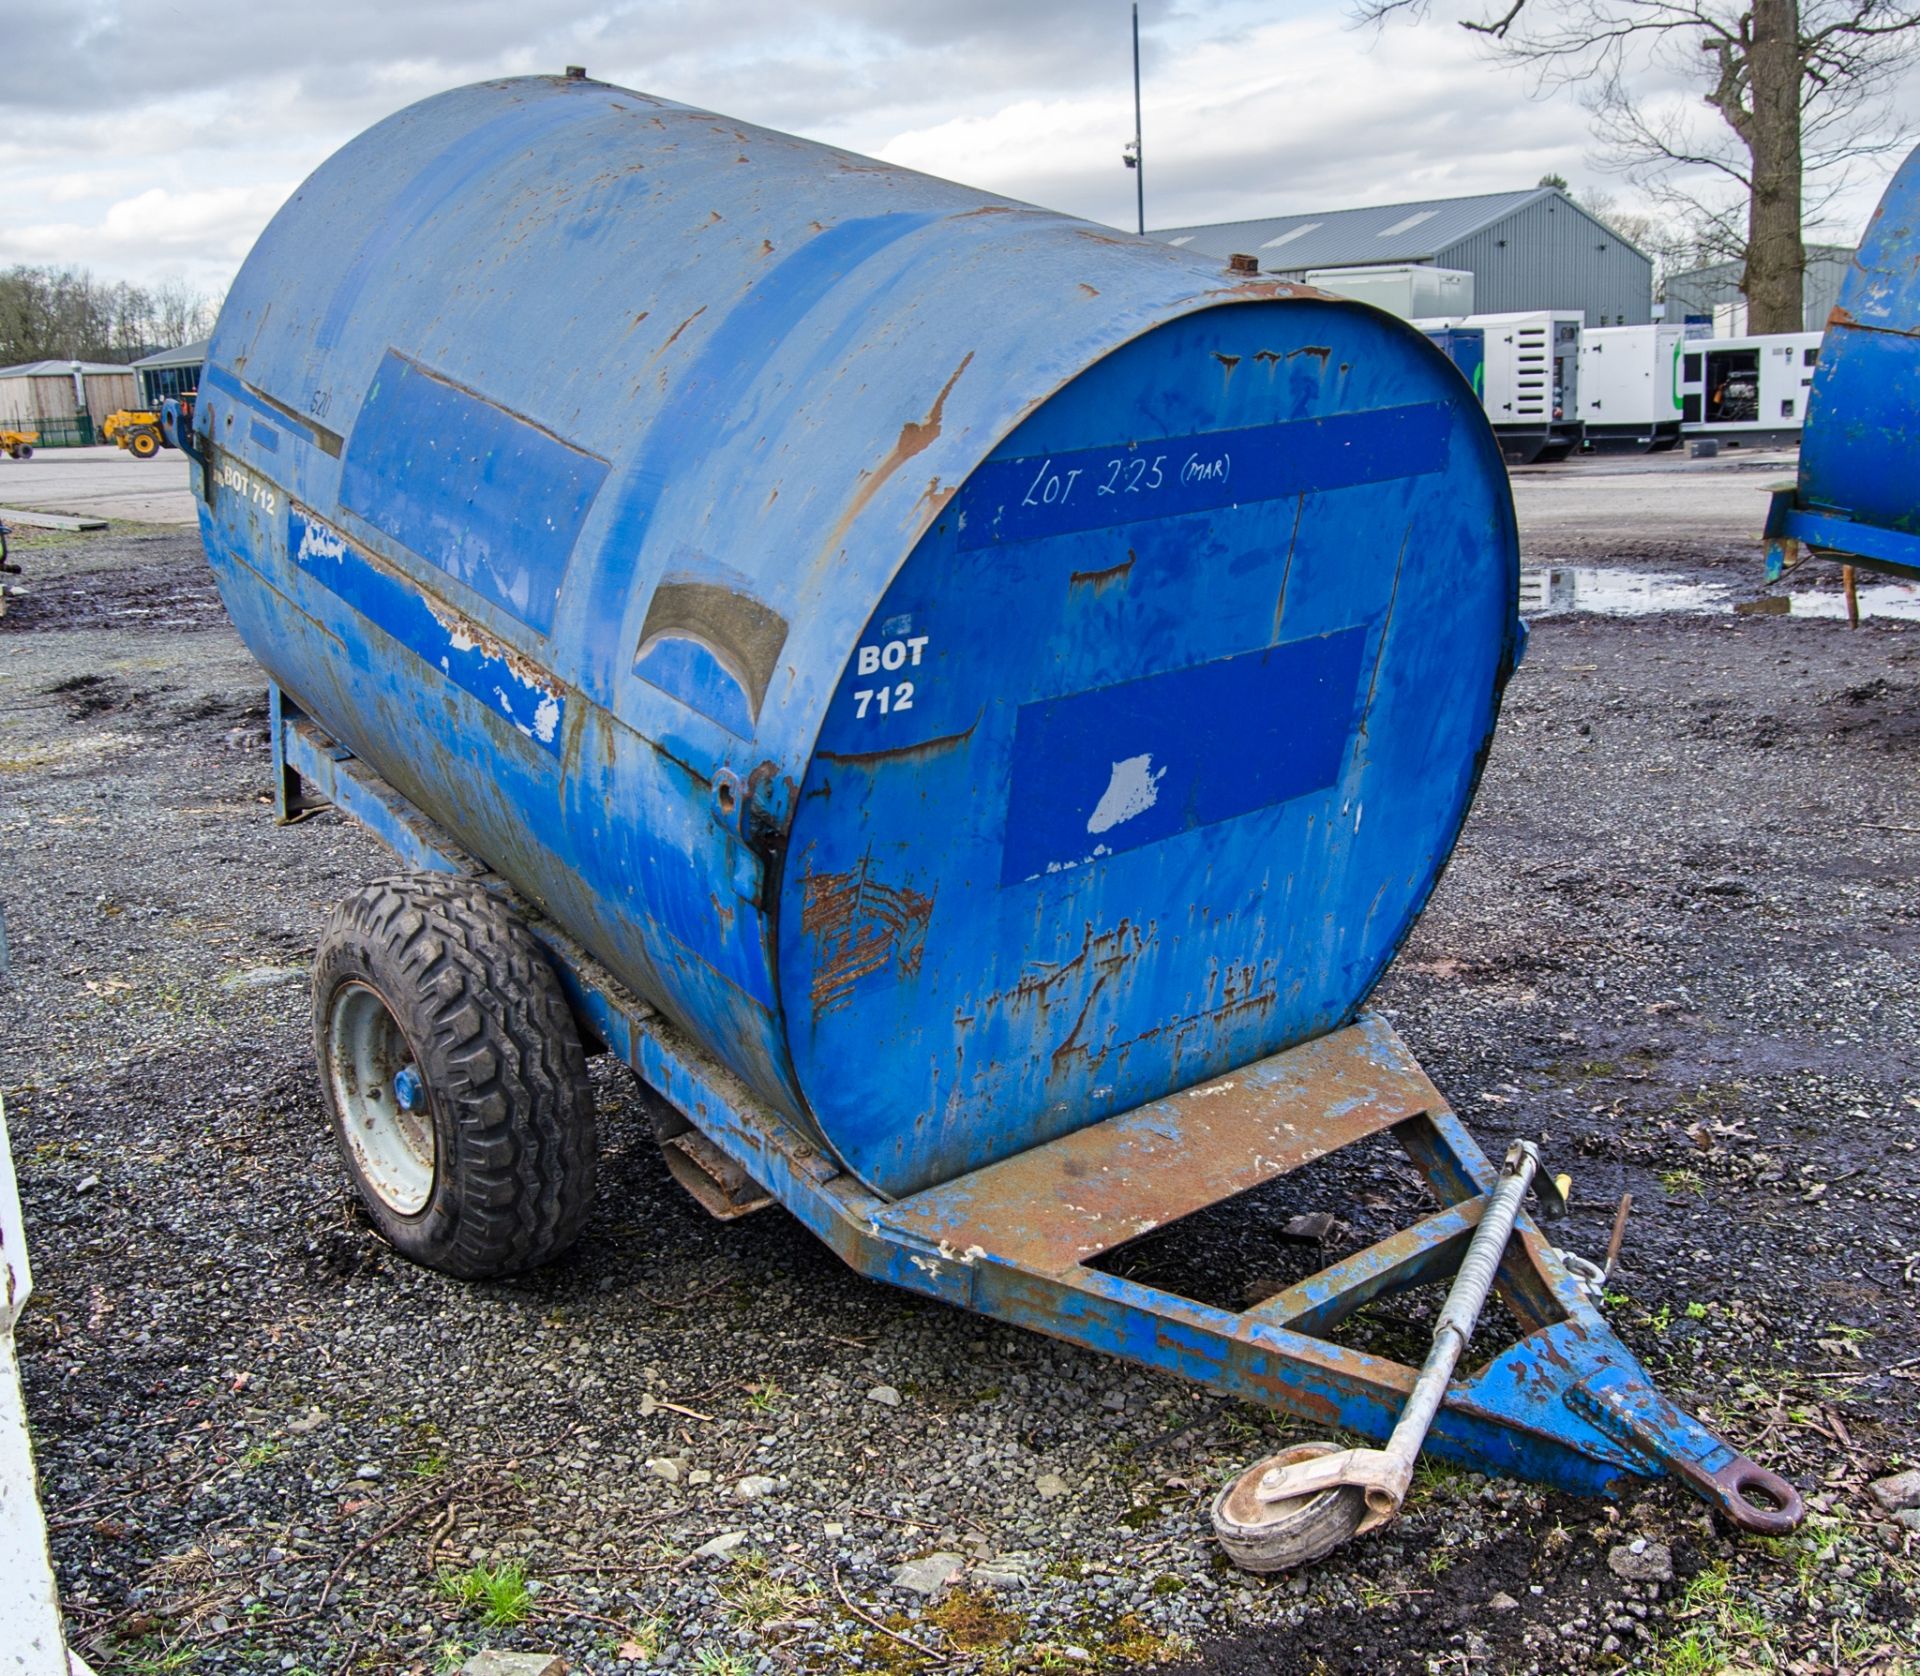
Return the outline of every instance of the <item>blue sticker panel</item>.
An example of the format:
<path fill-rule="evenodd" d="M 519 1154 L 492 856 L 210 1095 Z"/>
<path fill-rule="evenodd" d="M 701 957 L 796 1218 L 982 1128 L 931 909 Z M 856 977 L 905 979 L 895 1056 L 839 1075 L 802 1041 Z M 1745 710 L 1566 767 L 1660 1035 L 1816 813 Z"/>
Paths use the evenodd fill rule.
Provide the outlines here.
<path fill-rule="evenodd" d="M 999 542 L 1015 542 L 1438 472 L 1448 464 L 1448 440 L 1455 421 L 1452 403 L 1433 402 L 984 463 L 962 491 L 959 548 L 969 551 Z"/>
<path fill-rule="evenodd" d="M 445 606 L 429 601 L 410 580 L 393 573 L 339 532 L 296 505 L 288 509 L 288 549 L 299 568 L 464 690 L 478 698 L 534 744 L 556 757 L 560 754 L 567 698 L 564 687 Z"/>
<path fill-rule="evenodd" d="M 1086 864 L 1325 788 L 1338 778 L 1357 715 L 1359 675 L 1366 628 L 1356 627 L 1020 708 L 1015 736 L 1001 883 L 1011 884 Z"/>
<path fill-rule="evenodd" d="M 568 560 L 608 468 L 606 463 L 534 424 L 390 351 L 377 370 L 354 424 L 342 471 L 340 503 L 386 535 L 542 634 L 549 632 Z"/>

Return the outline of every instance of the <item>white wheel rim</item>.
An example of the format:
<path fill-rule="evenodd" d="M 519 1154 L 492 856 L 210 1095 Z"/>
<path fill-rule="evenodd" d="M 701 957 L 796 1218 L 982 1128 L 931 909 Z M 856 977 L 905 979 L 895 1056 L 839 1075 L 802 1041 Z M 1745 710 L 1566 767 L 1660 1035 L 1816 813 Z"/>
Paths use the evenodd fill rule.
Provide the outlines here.
<path fill-rule="evenodd" d="M 344 1135 L 363 1180 L 387 1207 L 400 1217 L 420 1214 L 431 1197 L 437 1169 L 437 1149 L 430 1101 L 422 1088 L 408 1109 L 394 1084 L 407 1071 L 418 1085 L 415 1056 L 402 1030 L 379 995 L 364 983 L 349 983 L 335 993 L 328 1015 L 326 1069 Z"/>

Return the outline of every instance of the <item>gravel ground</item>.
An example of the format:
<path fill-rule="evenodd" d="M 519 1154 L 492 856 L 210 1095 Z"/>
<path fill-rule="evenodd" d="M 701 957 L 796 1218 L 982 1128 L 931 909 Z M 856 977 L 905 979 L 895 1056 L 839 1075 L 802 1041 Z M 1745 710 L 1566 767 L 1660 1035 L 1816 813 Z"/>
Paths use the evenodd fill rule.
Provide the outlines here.
<path fill-rule="evenodd" d="M 308 1034 L 305 964 L 331 902 L 392 864 L 375 842 L 328 812 L 281 831 L 268 819 L 261 679 L 225 622 L 191 534 L 120 525 L 100 537 L 22 536 L 23 588 L 0 622 L 0 875 L 12 962 L 0 1067 L 40 1286 L 19 1334 L 57 1564 L 78 1647 L 102 1671 L 447 1671 L 478 1646 L 557 1650 L 585 1671 L 1205 1669 L 1211 1671 L 1887 1670 L 1920 1657 L 1920 1537 L 1877 1509 L 1865 1482 L 1920 1460 L 1920 1128 L 1920 627 L 1752 617 L 1541 620 L 1459 855 L 1378 1001 L 1490 1151 L 1525 1132 L 1576 1178 L 1570 1245 L 1597 1255 L 1621 1191 L 1636 1201 L 1610 1314 L 1670 1393 L 1808 1492 L 1813 1516 L 1790 1540 L 1737 1540 L 1680 1491 L 1660 1484 L 1611 1505 L 1427 1469 L 1400 1524 L 1291 1579 L 1254 1580 L 1228 1570 L 1205 1535 L 1205 1499 L 1228 1474 L 1300 1433 L 1243 1405 L 860 1281 L 778 1209 L 730 1226 L 711 1222 L 668 1177 L 624 1074 L 595 1066 L 605 1143 L 599 1210 L 584 1244 L 554 1268 L 515 1284 L 465 1285 L 408 1266 L 379 1244 L 348 1194 L 324 1129 Z M 1565 516 L 1521 479 L 1532 558 L 1721 568 L 1749 544 L 1662 517 L 1653 490 Z M 1308 1173 L 1193 1234 L 1214 1279 L 1259 1271 L 1251 1240 L 1313 1201 L 1369 1226 L 1352 1175 Z M 1397 1213 L 1418 1214 L 1403 1175 L 1361 1168 Z M 957 1575 L 932 1596 L 896 1584 L 902 1566 L 933 1555 L 922 1576 Z M 1667 471 L 1667 495 L 1725 479 Z"/>

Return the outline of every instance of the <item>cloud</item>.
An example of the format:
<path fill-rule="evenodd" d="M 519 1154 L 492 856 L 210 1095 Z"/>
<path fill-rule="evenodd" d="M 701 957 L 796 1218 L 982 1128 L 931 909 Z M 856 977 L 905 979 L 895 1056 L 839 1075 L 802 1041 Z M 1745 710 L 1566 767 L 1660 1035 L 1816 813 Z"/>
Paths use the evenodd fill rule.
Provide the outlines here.
<path fill-rule="evenodd" d="M 585 64 L 595 76 L 1120 226 L 1133 226 L 1135 182 L 1118 155 L 1134 124 L 1127 10 L 1121 0 L 978 0 L 944 8 L 882 0 L 560 0 L 331 0 L 327 7 L 224 0 L 171 9 L 152 0 L 6 0 L 8 75 L 0 88 L 0 261 L 73 263 L 114 279 L 176 275 L 218 291 L 284 195 L 339 146 L 397 108 L 461 82 Z M 1370 32 L 1346 26 L 1341 0 L 1145 0 L 1143 26 L 1147 218 L 1162 226 L 1528 185 L 1549 170 L 1631 201 L 1633 194 L 1590 165 L 1590 119 L 1571 90 L 1534 100 L 1523 77 L 1487 63 L 1463 32 L 1440 23 Z M 1864 219 L 1892 160 L 1842 202 L 1841 218 Z"/>

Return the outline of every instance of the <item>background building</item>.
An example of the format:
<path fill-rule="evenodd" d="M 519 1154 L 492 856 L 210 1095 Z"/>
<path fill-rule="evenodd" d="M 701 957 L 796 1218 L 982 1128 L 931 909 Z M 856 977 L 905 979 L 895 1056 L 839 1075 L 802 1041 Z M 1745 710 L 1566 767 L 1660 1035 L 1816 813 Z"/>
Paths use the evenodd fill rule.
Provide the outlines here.
<path fill-rule="evenodd" d="M 1741 287 L 1745 270 L 1740 262 L 1723 262 L 1669 277 L 1664 288 L 1666 322 L 1678 324 L 1690 319 L 1725 322 L 1718 335 L 1746 335 L 1745 300 Z M 1803 297 L 1803 330 L 1822 333 L 1838 296 L 1840 286 L 1855 254 L 1854 247 L 1807 245 Z"/>
<path fill-rule="evenodd" d="M 132 363 L 140 385 L 142 407 L 156 411 L 163 400 L 197 390 L 210 339 L 201 340 L 145 356 Z"/>
<path fill-rule="evenodd" d="M 1160 230 L 1149 236 L 1222 261 L 1235 252 L 1255 255 L 1266 273 L 1301 280 L 1309 270 L 1411 262 L 1467 270 L 1475 275 L 1474 310 L 1483 313 L 1544 309 L 1580 310 L 1589 326 L 1646 324 L 1652 321 L 1652 260 L 1556 188 L 1537 189 Z"/>
<path fill-rule="evenodd" d="M 95 441 L 98 422 L 117 410 L 137 405 L 138 381 L 131 366 L 49 359 L 0 369 L 0 428 L 37 432 L 39 447 L 89 445 Z"/>

